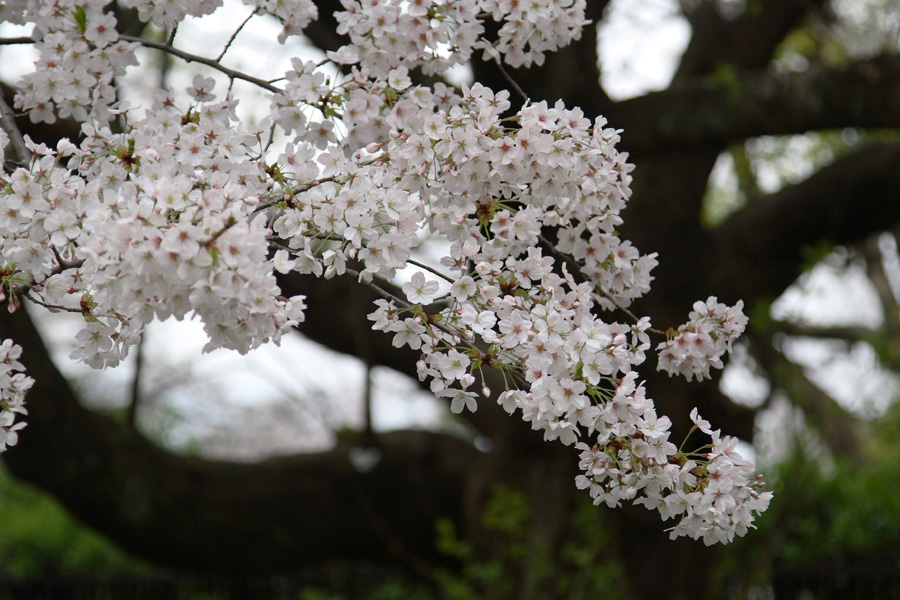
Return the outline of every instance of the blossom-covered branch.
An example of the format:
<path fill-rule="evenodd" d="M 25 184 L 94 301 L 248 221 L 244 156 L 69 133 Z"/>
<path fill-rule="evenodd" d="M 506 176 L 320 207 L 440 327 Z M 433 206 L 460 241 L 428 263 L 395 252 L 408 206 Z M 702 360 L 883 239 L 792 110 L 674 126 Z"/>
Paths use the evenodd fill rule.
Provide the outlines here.
<path fill-rule="evenodd" d="M 4 173 L 0 197 L 0 264 L 11 303 L 23 288 L 37 305 L 79 312 L 84 320 L 73 357 L 97 368 L 119 363 L 149 320 L 195 316 L 203 322 L 211 348 L 227 347 L 244 352 L 281 337 L 304 318 L 305 297 L 283 297 L 274 274 L 296 272 L 329 278 L 348 273 L 364 284 L 393 279 L 401 268 L 420 266 L 396 299 L 385 292 L 370 315 L 375 327 L 419 353 L 418 374 L 456 412 L 476 410 L 480 396 L 492 397 L 483 370 L 499 369 L 506 383 L 498 402 L 552 439 L 579 448 L 583 473 L 575 483 L 609 506 L 631 499 L 667 517 L 682 516 L 672 533 L 721 543 L 744 533 L 771 498 L 746 476 L 753 464 L 734 453 L 734 444 L 693 414 L 697 428 L 713 442 L 690 452 L 669 442 L 670 419 L 658 415 L 635 371 L 651 349 L 651 318 L 632 313 L 632 302 L 650 292 L 656 255 L 644 255 L 620 234 L 621 214 L 629 198 L 632 166 L 617 148 L 621 131 L 560 102 L 512 105 L 509 93 L 481 86 L 413 86 L 410 69 L 434 73 L 482 56 L 514 66 L 540 64 L 545 54 L 577 39 L 584 24 L 584 0 L 541 1 L 522 4 L 485 0 L 361 3 L 347 0 L 336 18 L 352 42 L 327 57 L 339 70 L 295 57 L 278 86 L 164 44 L 117 36 L 114 16 L 93 0 L 30 0 L 16 17 L 37 23 L 38 68 L 20 82 L 15 105 L 35 122 L 70 117 L 83 122 L 84 139 L 77 145 L 64 139 L 54 149 L 26 140 L 30 164 Z M 169 90 L 158 90 L 142 109 L 117 101 L 113 80 L 137 60 L 133 50 L 142 43 L 256 84 L 269 94 L 269 113 L 252 126 L 237 118 L 237 98 L 216 92 L 217 80 L 196 74 L 184 101 Z M 711 300 L 697 305 L 689 323 L 662 350 L 660 367 L 698 377 L 708 376 L 745 325 L 742 313 Z M 184 16 L 211 13 L 215 3 L 195 0 L 173 3 L 132 0 L 142 19 L 173 29 Z M 300 33 L 316 12 L 309 0 L 251 4 L 257 12 L 274 14 L 285 26 L 282 37 Z M 425 233 L 448 242 L 439 270 L 412 259 Z M 496 40 L 483 37 L 487 18 L 500 24 Z M 631 319 L 621 324 L 604 315 L 618 309 Z M 548 245 L 541 232 L 554 229 L 557 243 Z"/>

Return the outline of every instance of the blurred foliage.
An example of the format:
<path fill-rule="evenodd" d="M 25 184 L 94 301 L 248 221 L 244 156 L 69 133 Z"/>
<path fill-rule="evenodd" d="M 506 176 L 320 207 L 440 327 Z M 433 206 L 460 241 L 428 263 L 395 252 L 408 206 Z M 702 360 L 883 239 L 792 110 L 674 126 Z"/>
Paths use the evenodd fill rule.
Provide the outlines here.
<path fill-rule="evenodd" d="M 535 539 L 535 524 L 540 515 L 534 515 L 523 494 L 507 486 L 495 485 L 482 517 L 483 525 L 493 535 L 488 552 L 476 553 L 473 543 L 458 537 L 452 523 L 445 521 L 438 522 L 438 550 L 457 559 L 461 565 L 460 571 L 440 571 L 436 577 L 445 598 L 452 600 L 471 600 L 479 598 L 513 598 L 522 596 L 578 599 L 603 597 L 609 600 L 626 597 L 628 588 L 623 568 L 609 548 L 610 540 L 603 523 L 606 513 L 585 501 L 574 511 L 567 538 L 557 556 L 551 556 L 546 540 Z"/>
<path fill-rule="evenodd" d="M 0 538 L 0 579 L 66 575 L 146 574 L 152 572 L 149 567 L 130 557 L 99 535 L 76 522 L 52 497 L 14 479 L 4 470 L 0 468 L 0 509 L 3 515 L 3 534 Z"/>
<path fill-rule="evenodd" d="M 457 569 L 437 568 L 432 572 L 433 585 L 397 579 L 377 585 L 364 600 L 456 600 L 511 599 L 525 596 L 542 598 L 593 599 L 616 600 L 628 597 L 628 589 L 623 568 L 610 548 L 610 539 L 603 525 L 606 513 L 585 500 L 574 512 L 567 538 L 557 557 L 549 555 L 549 545 L 534 537 L 535 523 L 540 516 L 534 514 L 523 493 L 506 486 L 495 485 L 482 515 L 482 522 L 492 539 L 482 548 L 477 549 L 473 541 L 460 537 L 451 520 L 440 520 L 436 523 L 437 547 L 440 552 L 457 563 Z M 349 600 L 346 596 L 316 587 L 308 587 L 297 596 L 301 600 Z"/>
<path fill-rule="evenodd" d="M 732 214 L 743 208 L 755 199 L 802 181 L 839 158 L 868 146 L 897 142 L 900 138 L 900 131 L 893 129 L 870 129 L 843 128 L 834 130 L 811 131 L 800 135 L 778 136 L 763 136 L 732 144 L 720 156 L 711 174 L 704 198 L 701 219 L 705 226 L 714 227 L 721 224 Z M 716 71 L 720 85 L 727 86 L 729 76 L 727 66 Z"/>
<path fill-rule="evenodd" d="M 862 423 L 865 443 L 863 459 L 856 464 L 844 456 L 824 457 L 808 447 L 808 440 L 797 439 L 793 453 L 784 461 L 770 469 L 768 476 L 776 499 L 771 508 L 756 521 L 758 528 L 725 548 L 725 558 L 712 576 L 722 597 L 746 597 L 772 581 L 774 568 L 784 573 L 812 571 L 826 573 L 831 566 L 859 562 L 861 558 L 876 572 L 899 572 L 900 562 L 897 546 L 900 535 L 900 422 L 900 406 L 896 402 L 886 415 L 879 419 Z"/>
<path fill-rule="evenodd" d="M 782 465 L 779 479 L 798 478 L 804 482 L 803 495 L 807 496 L 804 509 L 793 515 L 790 529 L 779 554 L 784 562 L 807 562 L 819 559 L 862 554 L 886 549 L 896 561 L 897 542 L 900 538 L 900 446 L 897 442 L 900 437 L 900 407 L 896 402 L 884 417 L 864 424 L 868 431 L 864 436 L 864 465 L 855 464 L 845 457 L 836 457 L 833 467 L 824 468 L 795 459 Z"/>

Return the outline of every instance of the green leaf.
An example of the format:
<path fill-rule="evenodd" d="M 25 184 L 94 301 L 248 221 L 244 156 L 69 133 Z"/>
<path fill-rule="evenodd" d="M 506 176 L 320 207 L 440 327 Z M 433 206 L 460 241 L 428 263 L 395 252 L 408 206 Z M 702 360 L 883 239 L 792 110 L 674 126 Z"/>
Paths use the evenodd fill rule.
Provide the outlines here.
<path fill-rule="evenodd" d="M 86 12 L 82 6 L 77 6 L 72 12 L 80 33 L 84 33 L 86 30 Z"/>
<path fill-rule="evenodd" d="M 739 79 L 739 73 L 737 69 L 734 65 L 727 63 L 719 63 L 711 75 L 710 78 L 713 84 L 719 87 L 725 88 L 733 101 L 737 102 L 743 97 L 744 91 L 743 86 Z"/>

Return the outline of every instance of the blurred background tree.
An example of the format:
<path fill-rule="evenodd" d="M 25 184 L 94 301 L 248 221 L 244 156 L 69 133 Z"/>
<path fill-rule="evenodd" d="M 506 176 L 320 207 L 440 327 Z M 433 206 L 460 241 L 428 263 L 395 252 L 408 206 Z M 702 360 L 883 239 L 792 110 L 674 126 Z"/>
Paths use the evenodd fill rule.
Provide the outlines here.
<path fill-rule="evenodd" d="M 153 403 L 173 371 L 155 371 L 147 358 L 117 402 L 119 412 L 96 411 L 106 388 L 77 383 L 60 375 L 39 333 L 23 314 L 0 316 L 0 332 L 25 346 L 24 361 L 38 382 L 29 400 L 29 424 L 18 446 L 3 456 L 9 472 L 55 496 L 75 517 L 147 562 L 186 573 L 253 575 L 296 573 L 302 568 L 349 562 L 402 570 L 393 598 L 439 593 L 448 597 L 587 598 L 613 590 L 625 597 L 664 598 L 737 597 L 774 589 L 791 598 L 807 591 L 820 597 L 900 596 L 897 543 L 900 520 L 896 398 L 900 365 L 900 267 L 896 239 L 900 224 L 900 9 L 894 0 L 656 0 L 645 2 L 590 0 L 589 17 L 596 23 L 577 44 L 549 57 L 544 67 L 511 72 L 531 99 L 563 100 L 624 130 L 622 145 L 637 166 L 624 232 L 642 251 L 661 255 L 653 292 L 640 307 L 662 328 L 680 323 L 694 300 L 713 295 L 730 304 L 742 298 L 750 311 L 752 328 L 722 380 L 688 386 L 645 369 L 649 393 L 675 422 L 675 436 L 684 435 L 686 416 L 694 405 L 717 427 L 754 445 L 777 495 L 759 530 L 730 547 L 711 549 L 692 541 L 670 542 L 656 517 L 641 509 L 583 511 L 584 496 L 572 486 L 577 456 L 569 449 L 545 444 L 524 425 L 485 402 L 457 428 L 376 432 L 369 417 L 312 451 L 256 460 L 213 460 L 200 443 L 173 451 Z M 336 352 L 357 356 L 367 365 L 414 375 L 415 356 L 367 327 L 368 292 L 342 280 L 312 280 L 293 274 L 281 282 L 286 291 L 309 295 L 309 314 L 299 333 Z M 319 22 L 306 31 L 311 45 L 332 50 L 342 43 L 331 15 L 338 1 L 321 0 Z M 476 62 L 469 76 L 495 89 L 509 86 L 494 64 Z M 370 393 L 324 389 L 321 401 L 341 404 L 352 393 L 370 415 Z M 39 131 L 22 121 L 22 129 L 46 140 L 74 134 L 64 125 Z M 246 424 L 236 429 L 264 441 L 276 423 Z M 33 573 L 53 572 L 76 557 L 33 562 Z M 5 562 L 6 575 L 24 574 L 15 561 Z M 853 576 L 881 584 L 870 593 Z M 9 511 L 18 491 L 0 499 Z"/>

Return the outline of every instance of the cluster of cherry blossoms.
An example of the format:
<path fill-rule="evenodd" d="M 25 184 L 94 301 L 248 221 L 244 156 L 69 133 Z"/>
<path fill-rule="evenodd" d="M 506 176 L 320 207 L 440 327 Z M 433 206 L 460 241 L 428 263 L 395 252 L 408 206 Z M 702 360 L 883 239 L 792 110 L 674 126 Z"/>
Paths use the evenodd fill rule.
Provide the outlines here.
<path fill-rule="evenodd" d="M 114 15 L 102 11 L 105 3 L 97 0 L 83 2 L 74 0 L 60 0 L 52 2 L 28 2 L 18 21 L 26 19 L 35 23 L 34 33 L 35 47 L 39 55 L 34 72 L 28 75 L 19 83 L 14 107 L 29 114 L 32 121 L 54 123 L 57 118 L 72 118 L 79 121 L 108 121 L 112 115 L 109 108 L 116 98 L 114 78 L 123 75 L 127 66 L 136 64 L 135 54 L 138 44 L 119 41 Z"/>
<path fill-rule="evenodd" d="M 80 143 L 63 140 L 54 148 L 0 134 L 0 153 L 16 146 L 19 163 L 0 180 L 0 273 L 11 311 L 23 301 L 83 316 L 74 357 L 96 368 L 114 365 L 126 355 L 146 323 L 153 319 L 199 317 L 210 339 L 207 349 L 226 347 L 244 352 L 280 337 L 303 319 L 304 297 L 284 298 L 275 275 L 296 272 L 325 277 L 350 276 L 384 294 L 369 318 L 399 346 L 419 351 L 418 374 L 457 413 L 476 409 L 479 396 L 490 397 L 483 369 L 499 369 L 506 383 L 497 401 L 551 439 L 579 448 L 583 473 L 575 483 L 611 507 L 629 499 L 682 521 L 671 531 L 712 543 L 743 535 L 772 496 L 747 478 L 754 465 L 734 452 L 734 443 L 693 414 L 696 428 L 713 440 L 706 451 L 684 452 L 669 441 L 670 420 L 657 414 L 635 371 L 652 347 L 650 318 L 634 316 L 627 307 L 650 290 L 656 256 L 643 254 L 617 232 L 630 192 L 632 164 L 616 148 L 621 132 L 562 103 L 528 102 L 514 112 L 509 93 L 481 86 L 415 85 L 410 74 L 415 67 L 434 73 L 469 60 L 477 50 L 515 66 L 542 62 L 544 54 L 576 39 L 584 23 L 584 0 L 346 1 L 336 18 L 352 43 L 327 56 L 342 72 L 295 58 L 282 79 L 258 83 L 269 93 L 270 113 L 252 127 L 236 117 L 236 98 L 215 93 L 216 80 L 197 74 L 185 101 L 162 89 L 144 110 L 115 100 L 115 77 L 134 61 L 137 42 L 118 40 L 115 18 L 94 0 L 32 0 L 21 5 L 21 17 L 36 21 L 37 71 L 23 79 L 15 106 L 36 121 L 67 117 L 83 122 Z M 660 370 L 707 378 L 747 323 L 739 305 L 729 308 L 712 299 L 698 304 L 675 338 L 660 345 Z M 205 15 L 217 6 L 207 0 L 134 1 L 141 18 L 173 28 L 184 15 Z M 286 36 L 300 32 L 317 13 L 309 0 L 255 4 L 283 21 Z M 437 266 L 421 265 L 413 256 L 425 234 L 445 240 L 449 248 Z M 398 294 L 389 291 L 399 269 L 420 267 Z M 489 17 L 501 24 L 496 39 L 486 40 L 482 20 Z M 623 324 L 609 314 L 628 316 Z"/>
<path fill-rule="evenodd" d="M 663 520 L 680 517 L 678 524 L 669 530 L 671 539 L 684 536 L 703 540 L 706 545 L 731 542 L 735 536 L 743 536 L 753 525 L 754 516 L 767 508 L 772 496 L 771 492 L 760 492 L 763 485 L 758 474 L 752 481 L 746 476 L 755 470 L 754 463 L 736 452 L 737 439 L 711 430 L 709 423 L 700 417 L 696 408 L 692 410 L 693 431 L 699 430 L 711 437 L 711 444 L 691 452 L 682 452 L 669 441 L 670 420 L 666 417 L 658 417 L 641 384 L 635 386 L 633 373 L 625 377 L 612 398 L 600 407 L 600 413 L 592 429 L 595 436 L 593 445 L 579 443 L 575 446 L 581 450 L 579 467 L 584 473 L 576 478 L 576 487 L 589 490 L 595 504 L 605 503 L 611 507 L 618 506 L 625 499 L 659 512 Z"/>
<path fill-rule="evenodd" d="M 81 313 L 85 320 L 73 357 L 97 368 L 115 365 L 125 356 L 147 320 L 183 317 L 190 313 L 202 319 L 212 347 L 227 347 L 245 352 L 280 336 L 303 319 L 303 299 L 282 298 L 274 277 L 266 215 L 255 208 L 272 187 L 258 162 L 252 160 L 262 134 L 245 130 L 234 122 L 234 101 L 206 104 L 188 117 L 174 109 L 168 95 L 161 93 L 144 119 L 132 119 L 124 112 L 129 126 L 124 133 L 113 134 L 108 127 L 84 126 L 85 138 L 79 147 L 64 139 L 54 151 L 42 145 L 28 144 L 33 158 L 29 169 L 20 167 L 8 176 L 0 219 L 0 250 L 6 264 L 4 274 L 14 307 L 20 294 L 41 305 Z"/>
<path fill-rule="evenodd" d="M 709 297 L 706 302 L 699 301 L 694 304 L 694 309 L 689 315 L 689 322 L 680 326 L 677 333 L 672 333 L 667 341 L 658 346 L 659 357 L 658 370 L 664 370 L 671 375 L 678 374 L 685 376 L 690 382 L 695 375 L 698 379 L 710 379 L 710 367 L 721 369 L 724 366 L 720 358 L 725 354 L 731 352 L 733 341 L 742 334 L 747 323 L 747 318 L 742 312 L 743 302 L 739 301 L 733 308 L 717 302 L 716 297 Z"/>
<path fill-rule="evenodd" d="M 410 2 L 395 0 L 341 0 L 345 10 L 336 14 L 339 24 L 338 33 L 348 35 L 353 43 L 344 49 L 346 57 L 357 57 L 362 66 L 381 77 L 394 67 L 402 63 L 409 68 L 422 66 L 427 73 L 439 72 L 455 65 L 468 63 L 474 51 L 483 50 L 486 56 L 499 59 L 514 67 L 526 67 L 543 64 L 545 53 L 554 51 L 580 38 L 582 28 L 589 23 L 584 19 L 586 0 L 533 0 L 529 2 L 518 2 L 507 0 L 417 0 Z M 488 16 L 501 25 L 494 41 L 489 42 L 483 37 L 485 32 L 484 20 Z"/>
<path fill-rule="evenodd" d="M 24 404 L 25 395 L 33 383 L 33 379 L 23 373 L 24 367 L 18 360 L 23 350 L 11 340 L 7 339 L 0 342 L 0 452 L 5 451 L 8 446 L 14 446 L 18 440 L 18 431 L 25 426 L 24 422 L 15 422 L 16 414 L 27 414 Z"/>

